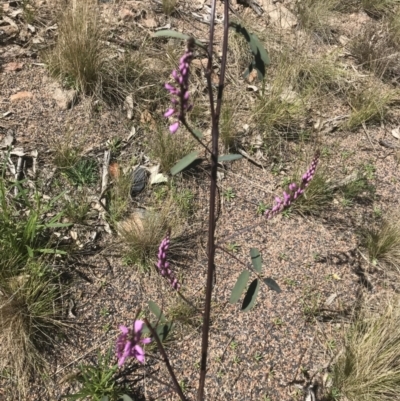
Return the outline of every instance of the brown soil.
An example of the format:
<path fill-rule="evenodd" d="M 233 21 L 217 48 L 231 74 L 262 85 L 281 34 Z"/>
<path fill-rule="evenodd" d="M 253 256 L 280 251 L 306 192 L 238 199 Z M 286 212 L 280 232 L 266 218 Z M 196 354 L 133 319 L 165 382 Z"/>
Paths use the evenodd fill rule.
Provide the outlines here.
<path fill-rule="evenodd" d="M 378 139 L 396 141 L 389 133 L 396 125 L 394 118 L 379 126 L 367 126 L 367 131 L 316 133 L 313 141 L 303 144 L 287 143 L 282 150 L 283 168 L 277 171 L 268 158 L 258 160 L 266 166 L 263 170 L 245 159 L 224 166 L 220 188 L 217 239 L 222 248 L 235 242 L 239 247 L 234 256 L 248 264 L 250 248 L 257 247 L 262 255 L 265 275 L 275 279 L 282 289 L 280 295 L 263 286 L 254 309 L 247 313 L 240 312 L 240 304 L 229 305 L 230 291 L 243 267 L 233 258 L 221 251 L 217 251 L 209 361 L 206 388 L 206 400 L 304 400 L 308 384 L 317 383 L 319 398 L 323 393 L 323 378 L 342 345 L 345 331 L 357 302 L 368 292 L 379 293 L 384 288 L 398 286 L 377 272 L 368 273 L 368 266 L 359 247 L 359 229 L 372 220 L 374 207 L 385 212 L 399 208 L 400 180 L 396 150 L 380 146 Z M 166 314 L 179 300 L 167 283 L 154 273 L 142 273 L 133 267 L 124 265 L 118 235 L 106 234 L 100 220 L 85 228 L 76 227 L 83 240 L 92 230 L 98 233 L 96 240 L 88 243 L 69 258 L 67 263 L 74 280 L 69 296 L 75 305 L 68 338 L 48 354 L 51 370 L 47 388 L 32 383 L 31 400 L 56 400 L 78 387 L 64 379 L 75 370 L 78 363 L 94 361 L 97 353 L 113 346 L 120 324 L 129 325 L 139 307 L 148 312 L 147 301 L 152 300 L 163 306 Z M 105 106 L 99 111 L 93 112 L 93 99 L 81 97 L 71 110 L 60 110 L 52 98 L 55 85 L 42 63 L 33 40 L 36 36 L 30 32 L 25 43 L 19 36 L 4 41 L 0 49 L 3 70 L 1 74 L 0 141 L 11 128 L 16 138 L 15 146 L 38 150 L 39 179 L 48 179 L 54 169 L 52 154 L 55 145 L 65 140 L 85 142 L 83 153 L 96 157 L 101 162 L 107 140 L 118 137 L 127 138 L 133 124 L 139 132 L 125 149 L 127 155 L 135 155 L 139 163 L 145 162 L 147 129 L 136 120 L 130 122 L 120 107 Z M 329 170 L 333 180 L 339 180 L 366 163 L 374 164 L 376 170 L 372 180 L 376 188 L 374 199 L 344 207 L 337 195 L 331 208 L 317 217 L 292 214 L 287 218 L 281 215 L 269 221 L 257 215 L 257 206 L 262 200 L 269 206 L 276 195 L 280 196 L 282 180 L 300 167 L 305 170 L 317 145 L 323 148 L 320 164 Z M 207 260 L 206 256 L 208 176 L 206 165 L 185 178 L 182 185 L 189 185 L 196 190 L 197 212 L 187 223 L 187 230 L 194 238 L 185 252 L 185 259 L 175 264 L 184 296 L 200 306 L 204 295 Z M 152 18 L 158 27 L 172 22 L 172 27 L 206 40 L 208 25 L 195 20 L 191 14 L 202 6 L 203 1 L 187 2 L 181 1 L 178 12 L 170 18 L 159 12 L 157 2 L 123 2 L 101 4 L 102 12 L 112 22 L 116 20 L 122 36 L 129 34 L 130 24 L 140 24 L 145 33 L 153 31 L 144 24 Z M 198 383 L 202 325 L 195 319 L 191 324 L 176 322 L 176 329 L 165 346 L 178 380 L 184 382 L 188 399 L 195 400 Z M 177 400 L 169 391 L 171 381 L 158 353 L 153 349 L 148 352 L 145 367 L 139 366 L 128 377 L 147 399 Z M 234 11 L 253 29 L 262 33 L 271 28 L 267 13 L 258 18 L 252 9 L 233 4 Z M 123 23 L 118 17 L 121 10 L 138 6 L 146 12 L 141 19 Z M 352 14 L 352 29 L 359 30 L 368 16 Z M 10 97 L 23 90 L 34 95 L 12 103 Z M 236 196 L 230 203 L 222 195 L 227 188 L 232 188 Z M 216 51 L 220 51 L 222 28 L 221 23 L 217 26 Z M 8 71 L 6 66 L 14 62 L 24 64 L 19 71 Z M 295 28 L 279 32 L 282 37 L 300 34 Z M 322 116 L 327 119 L 345 113 L 332 107 L 332 114 Z M 241 125 L 251 124 L 250 116 L 244 116 Z M 351 16 L 342 13 L 340 26 Z M 16 8 L 11 3 L 6 2 L 8 13 Z M 222 16 L 223 4 L 218 3 L 218 14 Z M 250 134 L 257 135 L 257 127 L 250 127 Z M 351 156 L 344 161 L 342 152 L 350 152 Z M 38 32 L 43 32 L 44 21 L 38 24 Z M 328 305 L 324 304 L 334 293 L 334 301 Z M 157 162 L 146 159 L 149 166 Z M 50 30 L 48 41 L 55 35 Z M 25 22 L 18 20 L 19 29 Z M 58 191 L 50 186 L 50 193 Z M 335 43 L 327 46 L 342 46 Z"/>

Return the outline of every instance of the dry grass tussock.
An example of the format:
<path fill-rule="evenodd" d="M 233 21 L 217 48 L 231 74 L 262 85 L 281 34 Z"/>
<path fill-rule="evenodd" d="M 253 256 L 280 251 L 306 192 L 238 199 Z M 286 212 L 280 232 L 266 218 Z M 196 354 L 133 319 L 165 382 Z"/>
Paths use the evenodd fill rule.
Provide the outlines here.
<path fill-rule="evenodd" d="M 400 214 L 396 213 L 394 218 L 385 220 L 383 220 L 377 227 L 369 228 L 364 232 L 363 245 L 367 249 L 370 261 L 374 264 L 380 264 L 396 270 L 400 273 Z"/>
<path fill-rule="evenodd" d="M 59 286 L 55 278 L 49 278 L 43 267 L 39 265 L 30 265 L 18 275 L 9 277 L 3 274 L 0 278 L 0 371 L 9 372 L 15 384 L 13 388 L 17 394 L 27 394 L 29 387 L 29 381 L 33 374 L 39 375 L 46 370 L 46 362 L 43 356 L 43 349 L 54 343 L 54 332 L 62 327 L 63 323 L 60 319 L 62 315 Z"/>
<path fill-rule="evenodd" d="M 178 256 L 183 246 L 178 239 L 182 233 L 182 223 L 179 217 L 179 212 L 174 203 L 173 199 L 167 199 L 160 208 L 151 210 L 140 210 L 134 212 L 127 218 L 117 224 L 117 230 L 122 239 L 125 246 L 125 260 L 130 264 L 135 264 L 141 269 L 147 271 L 151 269 L 157 258 L 158 248 L 162 240 L 166 235 L 169 229 L 171 229 L 171 237 L 170 256 L 171 260 Z"/>
<path fill-rule="evenodd" d="M 333 378 L 333 385 L 340 393 L 343 398 L 350 401 L 391 401 L 397 399 L 400 392 L 400 300 L 397 296 L 390 301 L 384 301 L 378 311 L 374 311 L 369 307 L 365 307 L 350 330 L 344 352 L 334 367 Z"/>
<path fill-rule="evenodd" d="M 97 95 L 109 102 L 124 100 L 127 95 L 140 90 L 140 80 L 143 74 L 140 52 L 126 52 L 122 55 L 116 51 L 114 55 L 111 47 L 106 44 L 105 28 L 95 4 L 91 1 L 77 1 L 72 6 L 68 6 L 60 18 L 58 35 L 56 45 L 43 55 L 51 74 L 61 80 L 65 87 L 74 88 L 85 94 L 92 95 Z"/>
<path fill-rule="evenodd" d="M 350 51 L 362 67 L 372 72 L 380 79 L 396 79 L 400 71 L 399 66 L 400 56 L 399 58 L 400 44 L 400 16 L 396 14 L 379 23 L 375 22 L 371 22 L 365 26 L 361 32 L 350 44 Z"/>

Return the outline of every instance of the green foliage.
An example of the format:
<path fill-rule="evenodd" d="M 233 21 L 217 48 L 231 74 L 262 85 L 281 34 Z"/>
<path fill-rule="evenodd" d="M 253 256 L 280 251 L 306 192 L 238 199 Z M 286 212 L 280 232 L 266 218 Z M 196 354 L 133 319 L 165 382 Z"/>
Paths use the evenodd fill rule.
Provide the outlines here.
<path fill-rule="evenodd" d="M 379 263 L 400 272 L 400 219 L 397 213 L 394 216 L 390 219 L 385 219 L 376 226 L 372 226 L 370 225 L 363 230 L 362 235 L 362 244 L 368 251 L 369 260 L 374 264 Z"/>
<path fill-rule="evenodd" d="M 250 276 L 250 272 L 247 270 L 243 270 L 239 276 L 237 280 L 233 289 L 232 290 L 229 302 L 233 304 L 237 302 L 240 298 L 243 292 L 247 285 Z"/>
<path fill-rule="evenodd" d="M 245 312 L 251 310 L 254 305 L 257 298 L 258 293 L 260 285 L 259 279 L 254 279 L 250 285 L 245 295 L 241 309 Z"/>
<path fill-rule="evenodd" d="M 175 175 L 184 170 L 194 163 L 194 162 L 199 160 L 199 152 L 197 151 L 193 151 L 184 157 L 170 169 L 170 171 L 171 175 Z"/>
<path fill-rule="evenodd" d="M 262 267 L 262 263 L 261 254 L 260 254 L 258 249 L 256 248 L 251 248 L 250 253 L 252 263 L 253 267 L 257 273 L 261 273 Z"/>
<path fill-rule="evenodd" d="M 218 162 L 227 162 L 241 159 L 244 157 L 240 154 L 229 154 L 225 155 L 222 155 L 218 157 Z"/>
<path fill-rule="evenodd" d="M 93 401 L 104 401 L 105 397 L 110 401 L 117 401 L 121 399 L 126 390 L 117 383 L 117 379 L 118 365 L 110 365 L 113 358 L 113 350 L 109 349 L 105 355 L 98 353 L 96 365 L 86 365 L 82 364 L 78 366 L 79 373 L 76 377 L 77 382 L 80 383 L 81 387 L 78 393 L 63 396 L 72 401 L 77 400 L 83 400 L 87 398 Z"/>
<path fill-rule="evenodd" d="M 234 22 L 230 22 L 229 26 L 234 29 L 237 33 L 242 35 L 249 45 L 254 59 L 244 74 L 245 79 L 254 69 L 257 71 L 259 81 L 260 80 L 264 80 L 266 72 L 266 68 L 270 63 L 269 56 L 261 42 L 255 34 L 251 33 L 242 25 Z"/>
<path fill-rule="evenodd" d="M 83 187 L 86 186 L 90 186 L 96 184 L 99 178 L 98 165 L 97 160 L 90 158 L 81 158 L 72 166 L 63 169 L 63 173 L 74 185 Z"/>
<path fill-rule="evenodd" d="M 339 190 L 343 197 L 346 202 L 350 204 L 355 200 L 360 199 L 368 198 L 373 195 L 375 191 L 375 187 L 369 183 L 367 177 L 361 174 L 358 174 L 357 178 L 342 186 L 341 186 Z"/>
<path fill-rule="evenodd" d="M 326 171 L 320 167 L 316 172 L 313 178 L 306 189 L 304 194 L 291 204 L 290 210 L 302 214 L 318 215 L 329 207 L 333 199 L 333 190 Z M 298 175 L 290 182 L 299 182 L 301 177 Z"/>
<path fill-rule="evenodd" d="M 185 157 L 188 153 L 193 151 L 194 147 L 194 142 L 192 138 L 189 138 L 180 130 L 176 133 L 172 135 L 169 133 L 164 132 L 164 127 L 155 130 L 151 135 L 151 140 L 148 145 L 154 158 L 159 161 L 160 165 L 162 171 L 166 172 L 172 169 L 177 162 Z M 175 175 L 180 171 L 178 171 L 174 174 L 170 174 Z"/>
<path fill-rule="evenodd" d="M 45 203 L 36 192 L 32 200 L 30 197 L 28 189 L 24 188 L 22 181 L 7 186 L 4 178 L 0 177 L 0 250 L 2 255 L 9 255 L 9 259 L 3 257 L 0 263 L 0 271 L 3 264 L 8 264 L 13 260 L 17 260 L 21 261 L 23 266 L 26 260 L 35 254 L 42 253 L 61 253 L 63 252 L 48 248 L 52 229 L 67 227 L 70 225 L 59 222 L 62 216 L 62 212 L 57 213 L 46 221 L 44 217 L 46 214 L 53 210 L 55 205 L 62 194 Z M 8 191 L 15 188 L 19 189 L 17 195 L 12 197 Z"/>
<path fill-rule="evenodd" d="M 156 332 L 161 342 L 165 342 L 168 338 L 174 328 L 173 322 L 168 322 L 160 307 L 153 301 L 149 301 L 148 304 L 150 311 L 153 313 L 157 320 L 154 323 L 150 322 L 151 325 Z M 151 333 L 149 329 L 146 325 L 143 329 L 143 334 L 147 335 Z"/>
<path fill-rule="evenodd" d="M 236 196 L 236 195 L 232 188 L 227 188 L 223 193 L 223 198 L 224 196 L 225 200 L 229 202 L 233 200 Z"/>

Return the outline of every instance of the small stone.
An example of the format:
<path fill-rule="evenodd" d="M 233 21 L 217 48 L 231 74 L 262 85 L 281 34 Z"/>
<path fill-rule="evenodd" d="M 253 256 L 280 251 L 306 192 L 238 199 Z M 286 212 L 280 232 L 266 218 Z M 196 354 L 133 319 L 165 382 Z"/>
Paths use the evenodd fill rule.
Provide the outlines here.
<path fill-rule="evenodd" d="M 145 188 L 148 176 L 148 172 L 145 168 L 140 166 L 133 172 L 132 177 L 133 184 L 131 190 L 131 196 L 133 197 L 137 195 Z"/>
<path fill-rule="evenodd" d="M 59 108 L 63 110 L 66 110 L 72 107 L 72 106 L 75 102 L 77 98 L 77 91 L 72 89 L 67 91 L 65 91 L 59 88 L 57 88 L 53 94 L 53 98 L 56 102 Z"/>
<path fill-rule="evenodd" d="M 23 91 L 19 92 L 10 96 L 10 101 L 12 102 L 16 102 L 22 100 L 29 99 L 33 98 L 33 93 L 31 92 L 26 91 Z"/>

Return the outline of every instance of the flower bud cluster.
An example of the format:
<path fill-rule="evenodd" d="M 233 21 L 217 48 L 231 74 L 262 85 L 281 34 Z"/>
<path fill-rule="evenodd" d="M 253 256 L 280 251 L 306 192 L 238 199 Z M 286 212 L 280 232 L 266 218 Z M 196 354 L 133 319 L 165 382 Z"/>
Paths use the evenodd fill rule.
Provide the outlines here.
<path fill-rule="evenodd" d="M 291 183 L 289 186 L 289 193 L 284 191 L 283 195 L 283 199 L 276 197 L 275 199 L 275 203 L 272 209 L 265 211 L 264 216 L 268 219 L 270 219 L 289 207 L 293 201 L 294 201 L 305 192 L 306 187 L 307 187 L 313 178 L 315 174 L 319 159 L 319 153 L 317 152 L 309 168 L 306 173 L 302 176 L 302 180 L 300 186 L 295 183 Z"/>
<path fill-rule="evenodd" d="M 193 41 L 188 41 L 187 48 L 185 54 L 181 57 L 178 70 L 172 70 L 172 76 L 175 81 L 175 86 L 168 83 L 165 84 L 165 88 L 171 93 L 171 102 L 173 106 L 164 113 L 164 117 L 168 118 L 176 115 L 178 120 L 170 125 L 169 129 L 172 134 L 178 130 L 180 123 L 184 118 L 185 113 L 193 107 L 189 102 L 190 93 L 189 92 L 189 74 L 190 64 L 193 58 Z"/>
<path fill-rule="evenodd" d="M 167 279 L 168 279 L 171 285 L 175 290 L 179 290 L 180 285 L 174 275 L 167 260 L 167 252 L 169 248 L 170 244 L 170 238 L 168 234 L 162 241 L 159 247 L 157 267 L 161 275 Z"/>

